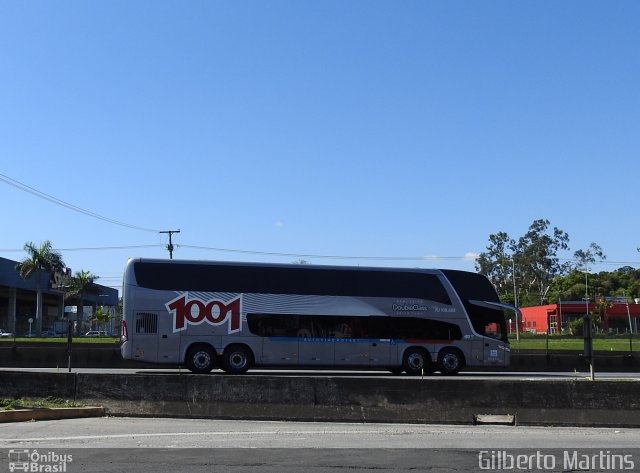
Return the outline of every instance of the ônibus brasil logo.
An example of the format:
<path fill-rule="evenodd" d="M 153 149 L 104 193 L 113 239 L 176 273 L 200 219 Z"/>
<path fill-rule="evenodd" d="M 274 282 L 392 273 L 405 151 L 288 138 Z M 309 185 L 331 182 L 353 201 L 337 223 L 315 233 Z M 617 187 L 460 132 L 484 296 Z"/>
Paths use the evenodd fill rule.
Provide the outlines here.
<path fill-rule="evenodd" d="M 241 315 L 242 295 L 227 302 L 216 300 L 211 300 L 207 301 L 196 298 L 189 298 L 187 294 L 183 294 L 165 304 L 168 311 L 172 314 L 174 319 L 173 332 L 178 332 L 186 329 L 188 325 L 198 325 L 204 322 L 214 326 L 219 326 L 224 324 L 228 320 L 228 333 L 238 332 L 241 327 Z"/>

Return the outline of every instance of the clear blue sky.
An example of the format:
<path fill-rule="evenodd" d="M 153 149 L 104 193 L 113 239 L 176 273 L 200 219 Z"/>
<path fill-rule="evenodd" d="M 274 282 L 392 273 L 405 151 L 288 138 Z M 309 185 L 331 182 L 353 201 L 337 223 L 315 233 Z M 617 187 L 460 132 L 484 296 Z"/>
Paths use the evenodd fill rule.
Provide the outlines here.
<path fill-rule="evenodd" d="M 640 267 L 640 218 L 638 211 L 640 168 L 640 11 L 639 1 L 240 1 L 15 1 L 0 1 L 0 173 L 47 194 L 110 219 L 151 230 L 182 230 L 174 238 L 176 258 L 291 262 L 301 257 L 194 249 L 190 246 L 272 253 L 415 258 L 406 260 L 326 259 L 303 257 L 311 263 L 443 267 L 474 270 L 473 260 L 464 257 L 484 251 L 490 234 L 503 231 L 520 238 L 535 219 L 544 218 L 570 235 L 571 252 L 598 242 L 609 258 L 598 270 L 612 270 L 627 263 Z M 0 181 L 2 208 L 1 257 L 22 260 L 24 242 L 50 239 L 73 270 L 86 269 L 100 276 L 102 284 L 118 286 L 128 256 L 167 257 L 167 236 L 102 221 L 51 203 Z M 77 249 L 147 245 L 153 247 L 92 250 Z"/>

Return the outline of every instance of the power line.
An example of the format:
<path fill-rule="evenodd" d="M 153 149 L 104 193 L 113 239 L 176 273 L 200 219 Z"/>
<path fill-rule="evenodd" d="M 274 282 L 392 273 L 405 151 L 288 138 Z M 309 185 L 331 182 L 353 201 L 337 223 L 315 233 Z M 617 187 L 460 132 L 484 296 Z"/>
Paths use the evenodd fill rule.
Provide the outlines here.
<path fill-rule="evenodd" d="M 55 197 L 45 193 L 3 174 L 0 174 L 0 180 L 18 189 L 50 202 L 68 209 L 103 221 L 109 223 L 124 227 L 141 231 L 158 233 L 158 230 L 151 229 L 130 224 L 106 217 L 91 211 L 82 208 L 64 201 Z"/>
<path fill-rule="evenodd" d="M 234 249 L 178 244 L 177 247 L 201 250 L 256 255 L 276 256 L 306 258 L 358 260 L 401 261 L 420 261 L 461 260 L 474 261 L 478 259 L 480 255 L 450 256 L 385 256 L 329 255 L 307 254 L 285 253 Z M 640 261 L 616 261 L 603 260 L 594 262 L 595 264 L 610 265 L 640 265 Z M 575 259 L 559 259 L 562 261 L 575 262 Z"/>
<path fill-rule="evenodd" d="M 437 260 L 475 260 L 478 256 L 368 256 L 328 255 L 306 254 L 271 252 L 249 250 L 231 249 L 190 245 L 177 244 L 178 248 L 184 248 L 211 251 L 257 255 L 278 256 L 287 257 L 310 258 L 333 259 L 358 260 L 377 260 L 382 261 L 386 260 L 401 261 L 414 261 Z"/>
<path fill-rule="evenodd" d="M 161 248 L 165 246 L 158 244 L 154 244 L 152 245 L 134 245 L 118 246 L 96 247 L 65 248 L 54 248 L 52 249 L 59 252 L 63 251 L 67 251 L 71 252 L 76 251 L 96 251 L 113 250 L 130 249 L 153 248 Z M 0 252 L 24 252 L 24 249 L 0 249 Z"/>
<path fill-rule="evenodd" d="M 201 246 L 197 245 L 175 244 L 173 247 L 206 251 L 214 251 L 218 252 L 266 256 L 272 256 L 302 258 L 333 259 L 353 260 L 392 261 L 445 261 L 449 260 L 464 261 L 474 261 L 478 259 L 478 255 L 454 256 L 381 256 L 359 255 L 332 255 L 306 254 L 279 252 L 272 252 Z M 55 251 L 64 251 L 68 252 L 81 251 L 106 251 L 128 249 L 137 249 L 160 248 L 169 249 L 167 245 L 157 244 L 150 244 L 146 245 L 131 245 L 96 247 L 60 248 L 54 248 Z M 597 261 L 593 264 L 614 266 L 625 265 L 640 265 L 640 261 L 619 261 L 604 260 Z M 0 249 L 0 253 L 5 252 L 23 252 L 25 249 Z M 560 261 L 575 262 L 575 259 L 571 259 L 559 258 Z M 170 231 L 175 234 L 178 231 Z M 167 231 L 158 233 L 169 233 Z"/>
<path fill-rule="evenodd" d="M 131 249 L 154 248 L 162 248 L 164 245 L 156 244 L 152 244 L 148 245 L 138 245 L 120 246 L 98 247 L 71 248 L 55 248 L 56 251 L 95 251 L 112 250 Z"/>

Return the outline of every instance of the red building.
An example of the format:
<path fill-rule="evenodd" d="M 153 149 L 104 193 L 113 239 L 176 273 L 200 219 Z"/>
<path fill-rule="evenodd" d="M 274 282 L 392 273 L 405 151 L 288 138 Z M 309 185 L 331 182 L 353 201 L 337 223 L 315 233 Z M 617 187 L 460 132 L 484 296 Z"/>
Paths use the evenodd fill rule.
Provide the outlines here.
<path fill-rule="evenodd" d="M 553 333 L 568 332 L 569 323 L 586 315 L 587 307 L 585 301 L 563 301 L 560 303 L 540 306 L 521 308 L 522 313 L 521 332 L 527 331 L 535 333 Z M 616 333 L 628 333 L 631 325 L 631 333 L 637 333 L 640 326 L 640 299 L 635 299 L 632 304 L 621 299 L 608 300 L 604 307 L 603 326 L 604 331 Z M 587 311 L 594 313 L 597 309 L 595 303 L 591 302 Z M 509 331 L 515 331 L 515 321 L 509 324 Z"/>

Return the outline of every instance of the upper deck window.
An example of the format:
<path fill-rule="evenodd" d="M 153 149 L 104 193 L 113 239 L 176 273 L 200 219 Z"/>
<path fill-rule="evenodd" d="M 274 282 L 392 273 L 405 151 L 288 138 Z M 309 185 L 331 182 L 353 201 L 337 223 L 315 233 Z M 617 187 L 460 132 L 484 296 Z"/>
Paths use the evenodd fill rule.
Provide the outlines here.
<path fill-rule="evenodd" d="M 434 301 L 444 304 L 452 304 L 447 291 L 437 276 L 417 271 L 389 270 L 366 270 L 319 267 L 291 266 L 206 264 L 147 262 L 136 262 L 134 269 L 136 280 L 141 287 L 162 290 L 281 294 L 373 297 L 414 298 Z"/>

